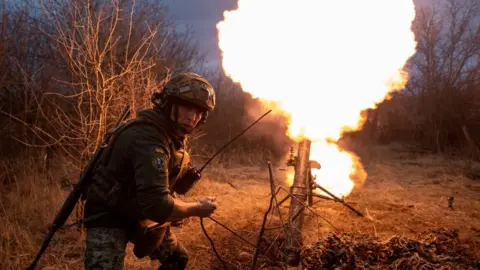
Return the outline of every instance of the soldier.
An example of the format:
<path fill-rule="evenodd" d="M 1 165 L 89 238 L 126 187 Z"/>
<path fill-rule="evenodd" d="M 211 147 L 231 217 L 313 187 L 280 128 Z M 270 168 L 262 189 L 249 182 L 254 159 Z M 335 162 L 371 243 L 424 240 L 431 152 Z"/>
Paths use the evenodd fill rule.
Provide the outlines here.
<path fill-rule="evenodd" d="M 198 74 L 189 72 L 174 76 L 165 86 L 161 93 L 156 93 L 152 96 L 153 108 L 141 111 L 136 118 L 121 125 L 113 132 L 110 140 L 98 164 L 93 178 L 94 182 L 87 192 L 85 208 L 86 247 L 85 252 L 85 269 L 123 269 L 126 244 L 130 241 L 134 244 L 134 254 L 139 258 L 147 256 L 160 261 L 161 265 L 159 269 L 185 269 L 189 255 L 170 229 L 171 223 L 193 216 L 200 217 L 209 217 L 216 209 L 216 204 L 213 198 L 208 197 L 192 203 L 180 201 L 173 193 L 184 194 L 200 179 L 200 174 L 190 165 L 188 153 L 184 150 L 184 140 L 199 125 L 205 123 L 209 112 L 213 111 L 215 104 L 215 94 L 213 88 L 207 80 Z"/>

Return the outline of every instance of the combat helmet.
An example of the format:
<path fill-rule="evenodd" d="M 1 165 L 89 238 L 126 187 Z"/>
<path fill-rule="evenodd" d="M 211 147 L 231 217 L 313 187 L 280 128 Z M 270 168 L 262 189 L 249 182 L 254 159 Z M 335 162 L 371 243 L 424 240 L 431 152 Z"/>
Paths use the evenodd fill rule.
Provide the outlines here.
<path fill-rule="evenodd" d="M 166 84 L 161 93 L 155 93 L 152 97 L 152 102 L 164 111 L 170 113 L 173 104 L 187 104 L 198 108 L 204 111 L 202 118 L 199 123 L 203 124 L 207 121 L 208 113 L 213 111 L 215 106 L 215 93 L 212 85 L 202 76 L 196 73 L 190 72 L 181 73 L 172 77 Z"/>

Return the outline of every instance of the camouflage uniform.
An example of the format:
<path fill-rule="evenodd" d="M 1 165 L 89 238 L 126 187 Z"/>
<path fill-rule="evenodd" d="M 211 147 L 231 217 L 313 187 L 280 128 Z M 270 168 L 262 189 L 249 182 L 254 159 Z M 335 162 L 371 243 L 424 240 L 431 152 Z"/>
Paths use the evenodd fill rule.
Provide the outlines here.
<path fill-rule="evenodd" d="M 85 269 L 122 269 L 124 264 L 125 250 L 128 241 L 128 237 L 126 231 L 122 229 L 94 227 L 87 229 L 86 247 L 88 247 L 85 252 Z M 183 269 L 186 265 L 188 261 L 188 254 L 182 244 L 178 241 L 173 233 L 168 229 L 165 236 L 159 248 L 151 256 L 152 259 L 158 259 L 162 264 L 161 269 Z"/>
<path fill-rule="evenodd" d="M 184 148 L 184 137 L 175 136 L 179 128 L 178 123 L 168 117 L 172 109 L 177 109 L 171 104 L 192 101 L 188 99 L 205 98 L 210 105 L 214 105 L 214 92 L 208 82 L 187 72 L 187 79 L 194 76 L 195 84 L 186 79 L 185 74 L 171 80 L 176 84 L 167 84 L 163 92 L 162 103 L 156 103 L 155 108 L 141 111 L 136 118 L 123 124 L 115 130 L 96 168 L 92 183 L 86 195 L 85 218 L 101 213 L 106 213 L 101 216 L 85 223 L 86 231 L 85 269 L 122 269 L 125 255 L 125 247 L 129 241 L 135 244 L 134 253 L 139 258 L 146 256 L 160 261 L 162 265 L 159 269 L 184 269 L 188 261 L 188 253 L 172 232 L 167 221 L 174 208 L 173 193 L 185 194 L 198 179 L 192 181 L 189 155 Z M 175 101 L 164 93 L 172 95 L 181 93 Z M 208 112 L 214 109 L 210 106 L 205 109 L 203 123 Z M 145 224 L 160 226 L 155 229 L 148 229 Z M 181 83 L 190 85 L 188 89 Z M 200 95 L 193 90 L 200 91 Z M 178 116 L 178 111 L 174 112 Z"/>

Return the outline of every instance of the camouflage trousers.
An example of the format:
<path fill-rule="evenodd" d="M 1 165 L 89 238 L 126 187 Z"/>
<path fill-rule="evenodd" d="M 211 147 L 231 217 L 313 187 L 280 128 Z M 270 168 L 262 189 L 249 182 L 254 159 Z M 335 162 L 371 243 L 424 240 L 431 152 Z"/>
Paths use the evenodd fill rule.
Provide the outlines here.
<path fill-rule="evenodd" d="M 125 255 L 125 251 L 128 241 L 128 234 L 125 230 L 114 228 L 99 228 L 87 228 L 86 233 L 86 244 L 84 261 L 84 265 L 86 270 L 100 269 L 119 270 L 123 269 Z M 164 238 L 160 246 L 154 254 L 152 254 L 151 259 L 156 259 L 160 261 L 161 265 L 159 269 L 185 269 L 188 261 L 188 254 L 184 247 L 177 239 L 172 231 L 168 228 Z"/>

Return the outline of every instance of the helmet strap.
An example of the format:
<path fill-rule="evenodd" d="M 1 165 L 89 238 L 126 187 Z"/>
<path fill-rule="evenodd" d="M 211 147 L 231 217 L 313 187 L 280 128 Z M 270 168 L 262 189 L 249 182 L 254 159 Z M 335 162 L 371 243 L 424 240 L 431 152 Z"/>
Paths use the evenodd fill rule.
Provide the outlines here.
<path fill-rule="evenodd" d="M 179 124 L 178 119 L 179 111 L 178 104 L 175 104 L 175 103 L 171 105 L 171 108 L 170 113 L 173 113 L 173 119 L 174 117 L 173 123 L 174 129 L 185 135 L 187 135 L 191 133 L 185 129 Z"/>
<path fill-rule="evenodd" d="M 208 111 L 206 111 L 202 113 L 202 118 L 199 122 L 198 125 L 205 124 L 208 116 Z"/>
<path fill-rule="evenodd" d="M 192 133 L 186 130 L 180 125 L 178 121 L 179 111 L 178 105 L 176 102 L 168 101 L 165 100 L 164 102 L 157 104 L 157 105 L 153 107 L 163 112 L 166 117 L 171 121 L 175 130 L 186 135 Z M 208 117 L 209 111 L 204 111 L 206 112 L 203 112 L 201 120 L 198 122 L 197 127 L 203 124 L 205 124 Z M 172 120 L 172 116 L 173 114 L 173 118 Z"/>
<path fill-rule="evenodd" d="M 174 117 L 174 121 L 176 124 L 180 124 L 178 122 L 178 117 L 179 111 L 178 104 L 173 104 L 172 107 Z"/>

